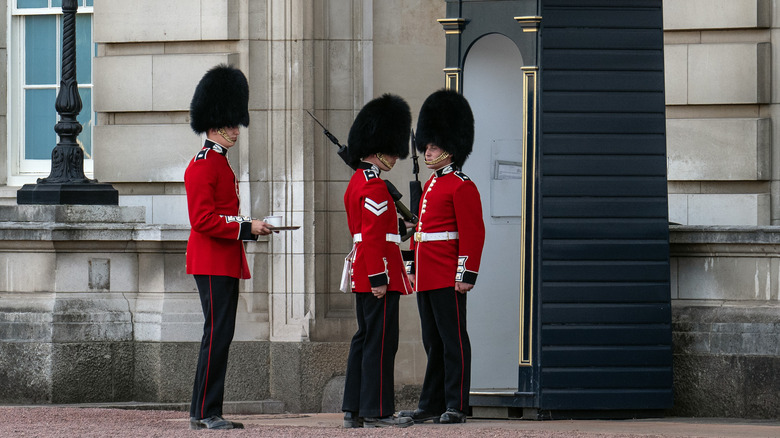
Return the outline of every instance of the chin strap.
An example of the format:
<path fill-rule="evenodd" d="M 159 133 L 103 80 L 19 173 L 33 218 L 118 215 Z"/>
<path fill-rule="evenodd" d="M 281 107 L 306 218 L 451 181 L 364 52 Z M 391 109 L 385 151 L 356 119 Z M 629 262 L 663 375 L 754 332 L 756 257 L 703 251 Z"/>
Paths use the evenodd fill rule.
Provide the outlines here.
<path fill-rule="evenodd" d="M 394 165 L 389 163 L 384 157 L 384 155 L 380 153 L 376 153 L 375 156 L 376 154 L 377 159 L 389 169 L 392 169 Z"/>
<path fill-rule="evenodd" d="M 445 151 L 441 154 L 435 159 L 431 161 L 427 161 L 426 159 L 425 163 L 427 165 L 435 165 L 448 158 L 451 155 L 447 152 Z"/>
<path fill-rule="evenodd" d="M 225 139 L 231 146 L 235 144 L 235 141 L 230 138 L 227 134 L 224 128 L 219 128 L 217 131 L 217 133 Z"/>

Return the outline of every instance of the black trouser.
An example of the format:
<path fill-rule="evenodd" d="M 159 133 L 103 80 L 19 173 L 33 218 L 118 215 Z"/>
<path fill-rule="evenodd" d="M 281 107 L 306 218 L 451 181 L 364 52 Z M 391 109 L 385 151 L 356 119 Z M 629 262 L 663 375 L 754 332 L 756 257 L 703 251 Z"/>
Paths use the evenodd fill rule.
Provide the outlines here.
<path fill-rule="evenodd" d="M 427 366 L 418 408 L 431 413 L 442 413 L 448 408 L 453 408 L 463 412 L 467 411 L 469 404 L 471 362 L 471 348 L 466 326 L 466 294 L 459 293 L 453 287 L 417 292 L 417 298 L 421 322 L 423 344 L 427 355 Z"/>
<path fill-rule="evenodd" d="M 380 300 L 370 293 L 355 293 L 358 329 L 352 339 L 348 358 L 344 396 L 342 407 L 343 411 L 357 412 L 360 417 L 382 417 L 394 414 L 394 365 L 399 339 L 399 292 L 389 292 Z"/>
<path fill-rule="evenodd" d="M 233 277 L 204 275 L 195 275 L 205 320 L 193 390 L 193 395 L 190 410 L 190 416 L 200 419 L 222 414 L 225 379 L 229 349 L 234 333 L 238 300 L 238 290 L 239 280 Z"/>

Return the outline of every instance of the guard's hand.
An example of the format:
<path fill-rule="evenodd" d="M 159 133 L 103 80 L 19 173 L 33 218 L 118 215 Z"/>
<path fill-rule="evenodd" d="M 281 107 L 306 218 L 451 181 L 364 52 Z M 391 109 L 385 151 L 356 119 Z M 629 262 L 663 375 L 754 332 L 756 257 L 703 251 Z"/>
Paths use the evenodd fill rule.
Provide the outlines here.
<path fill-rule="evenodd" d="M 272 233 L 273 227 L 267 223 L 261 220 L 253 219 L 251 227 L 251 233 L 257 235 L 267 235 Z"/>
<path fill-rule="evenodd" d="M 455 285 L 455 290 L 460 293 L 464 294 L 472 289 L 474 286 L 473 284 L 461 282 L 456 282 Z"/>
<path fill-rule="evenodd" d="M 408 278 L 412 286 L 414 286 L 416 279 L 416 278 L 415 274 L 407 274 L 407 278 Z"/>
<path fill-rule="evenodd" d="M 376 287 L 372 287 L 371 289 L 372 293 L 376 298 L 380 298 L 380 299 L 384 297 L 387 291 L 387 285 L 381 285 L 383 286 Z"/>

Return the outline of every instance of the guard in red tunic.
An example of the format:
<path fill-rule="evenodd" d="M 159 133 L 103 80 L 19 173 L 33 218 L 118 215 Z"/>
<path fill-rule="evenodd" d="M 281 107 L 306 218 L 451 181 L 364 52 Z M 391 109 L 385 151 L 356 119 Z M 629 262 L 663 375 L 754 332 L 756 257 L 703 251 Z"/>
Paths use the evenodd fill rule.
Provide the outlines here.
<path fill-rule="evenodd" d="M 416 146 L 425 157 L 425 165 L 434 172 L 424 186 L 419 209 L 419 220 L 411 247 L 414 254 L 414 262 L 408 262 L 407 271 L 415 287 L 421 321 L 422 338 L 428 361 L 418 409 L 411 411 L 400 411 L 399 416 L 408 417 L 419 423 L 429 420 L 444 423 L 465 423 L 469 402 L 471 359 L 471 350 L 466 325 L 466 293 L 474 286 L 478 274 L 485 235 L 480 196 L 475 184 L 460 170 L 472 149 L 474 130 L 473 114 L 466 99 L 455 91 L 441 90 L 429 95 L 419 113 L 416 136 Z"/>
<path fill-rule="evenodd" d="M 411 114 L 407 103 L 398 96 L 386 94 L 367 103 L 357 116 L 350 130 L 348 144 L 350 156 L 357 169 L 350 181 L 344 196 L 348 225 L 353 241 L 353 248 L 348 258 L 351 268 L 345 289 L 354 291 L 358 329 L 352 339 L 348 358 L 345 387 L 342 409 L 345 413 L 344 427 L 361 427 L 408 426 L 414 424 L 410 418 L 394 418 L 394 362 L 399 340 L 399 296 L 412 293 L 412 287 L 407 277 L 399 245 L 401 241 L 397 214 L 394 202 L 380 173 L 391 170 L 398 158 L 405 158 L 408 154 L 408 142 L 411 126 Z"/>
<path fill-rule="evenodd" d="M 219 65 L 206 73 L 197 86 L 191 104 L 190 113 L 192 129 L 197 133 L 206 135 L 204 146 L 190 162 L 184 176 L 191 230 L 186 252 L 186 272 L 193 275 L 197 284 L 205 320 L 190 409 L 190 429 L 223 429 L 244 428 L 241 423 L 228 421 L 222 417 L 223 395 L 229 348 L 234 334 L 240 279 L 251 278 L 242 240 L 256 240 L 258 235 L 270 235 L 271 229 L 267 223 L 239 215 L 238 182 L 225 154 L 236 143 L 239 133 L 239 125 L 249 126 L 248 83 L 242 72 L 226 65 Z"/>

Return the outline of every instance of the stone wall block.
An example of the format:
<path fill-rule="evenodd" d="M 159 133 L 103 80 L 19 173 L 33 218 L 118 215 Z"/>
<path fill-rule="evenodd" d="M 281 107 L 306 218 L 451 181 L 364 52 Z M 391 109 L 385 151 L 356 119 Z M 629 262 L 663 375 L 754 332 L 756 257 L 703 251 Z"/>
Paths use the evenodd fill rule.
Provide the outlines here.
<path fill-rule="evenodd" d="M 7 50 L 3 46 L 4 39 L 0 38 L 0 79 L 4 85 L 7 83 L 8 68 L 7 59 Z M 8 114 L 8 110 L 6 106 L 7 101 L 7 95 L 8 91 L 6 86 L 0 87 L 0 116 L 4 116 Z M 0 24 L 0 35 L 6 35 L 5 30 L 5 20 L 0 20 L 3 24 Z M 1 138 L 6 138 L 5 135 Z"/>
<path fill-rule="evenodd" d="M 133 370 L 134 366 L 132 342 L 90 342 L 86 343 L 53 343 L 52 348 L 52 403 L 86 403 L 128 401 L 133 401 Z"/>
<path fill-rule="evenodd" d="M 318 412 L 322 405 L 324 390 L 329 380 L 344 373 L 349 346 L 349 342 L 305 343 L 298 343 L 276 342 L 271 344 L 270 356 L 271 382 L 271 398 L 284 402 L 286 410 L 293 412 Z"/>
<path fill-rule="evenodd" d="M 52 384 L 51 380 L 52 358 L 52 344 L 39 342 L 1 342 L 0 348 L 0 393 L 4 404 L 40 404 L 52 402 Z"/>
<path fill-rule="evenodd" d="M 771 177 L 770 160 L 771 143 L 769 134 L 771 125 L 771 119 L 667 119 L 667 139 L 668 179 L 675 181 L 744 181 L 767 180 Z"/>
<path fill-rule="evenodd" d="M 136 292 L 138 287 L 138 269 L 136 256 L 128 254 L 106 253 L 95 252 L 91 253 L 59 254 L 57 258 L 54 288 L 58 292 L 92 293 L 107 292 Z M 117 295 L 106 298 L 115 299 Z M 125 311 L 128 305 L 124 305 Z"/>
<path fill-rule="evenodd" d="M 249 2 L 248 3 L 249 10 L 248 12 L 250 25 L 248 38 L 251 40 L 260 40 L 268 38 L 268 4 L 274 0 L 254 0 Z M 312 2 L 318 4 L 322 2 Z"/>
<path fill-rule="evenodd" d="M 664 30 L 728 29 L 755 28 L 765 28 L 770 26 L 770 10 L 771 4 L 770 0 L 664 0 L 663 5 L 663 14 Z"/>
<path fill-rule="evenodd" d="M 674 406 L 672 413 L 677 416 L 695 416 L 699 415 L 715 417 L 738 417 L 740 412 L 744 411 L 743 399 L 738 395 L 742 393 L 743 383 L 741 373 L 745 371 L 740 368 L 738 359 L 730 356 L 722 356 L 675 354 L 673 358 L 674 376 Z M 701 413 L 706 405 L 706 414 Z"/>
<path fill-rule="evenodd" d="M 687 257 L 678 259 L 678 282 L 680 299 L 760 300 L 767 300 L 770 296 L 771 276 L 769 259 L 763 258 L 696 257 L 695 257 Z"/>
<path fill-rule="evenodd" d="M 99 125 L 94 128 L 94 141 L 108 152 L 95 156 L 95 177 L 102 182 L 183 182 L 184 172 L 188 163 L 202 147 L 200 137 L 193 133 L 189 125 L 180 124 L 178 125 Z M 149 145 L 137 143 L 139 138 L 154 139 L 154 144 L 165 146 L 151 149 Z M 149 166 L 149 153 L 154 153 L 155 166 Z"/>
<path fill-rule="evenodd" d="M 200 0 L 201 14 L 200 13 L 201 40 L 237 40 L 240 36 L 240 29 L 239 25 L 240 19 L 240 0 L 225 0 L 221 1 L 205 0 Z"/>
<path fill-rule="evenodd" d="M 159 400 L 163 402 L 171 402 L 190 401 L 192 396 L 192 385 L 194 380 L 199 348 L 199 342 L 183 343 L 164 342 L 157 344 L 153 343 L 137 344 L 136 369 L 136 381 L 148 379 L 157 384 L 155 388 L 160 398 L 149 398 L 149 400 Z M 151 379 L 143 374 L 148 370 L 154 372 L 151 377 L 160 377 Z M 139 354 L 142 350 L 144 354 Z"/>
<path fill-rule="evenodd" d="M 329 248 L 331 253 L 347 255 L 352 247 L 352 241 L 346 218 L 346 212 L 333 211 L 327 214 L 329 228 L 328 233 L 330 237 L 330 246 Z"/>
<path fill-rule="evenodd" d="M 324 75 L 330 80 L 325 84 L 329 107 L 337 109 L 354 107 L 359 109 L 374 96 L 362 96 L 359 81 L 362 76 L 362 45 L 353 41 L 328 41 L 324 54 Z M 346 143 L 349 127 L 342 131 L 335 131 L 336 127 L 331 123 L 330 129 L 334 132 L 340 132 L 336 136 L 344 143 Z"/>
<path fill-rule="evenodd" d="M 684 194 L 671 196 L 669 200 L 670 206 L 670 221 L 687 225 L 769 225 L 769 194 Z"/>
<path fill-rule="evenodd" d="M 688 105 L 739 104 L 760 104 L 769 103 L 771 78 L 769 66 L 770 62 L 770 43 L 735 43 L 733 44 L 693 44 L 688 46 Z"/>
<path fill-rule="evenodd" d="M 196 292 L 189 294 L 180 293 L 176 294 L 166 294 L 162 304 L 162 311 L 160 315 L 160 322 L 159 327 L 160 337 L 157 339 L 146 339 L 140 338 L 142 331 L 136 331 L 136 337 L 140 341 L 184 342 L 198 342 L 201 340 L 204 318 L 198 294 L 199 293 Z"/>
<path fill-rule="evenodd" d="M 0 35 L 7 35 L 7 20 L 0 20 Z M 0 10 L 8 11 L 8 0 L 0 0 Z M 5 49 L 8 47 L 8 43 L 5 38 L 0 38 L 0 49 Z M 3 75 L 8 70 L 2 69 Z M 5 60 L 5 55 L 3 52 L 3 60 Z"/>
<path fill-rule="evenodd" d="M 122 297 L 103 296 L 101 300 L 94 297 L 66 298 L 57 299 L 53 315 L 52 330 L 52 341 L 58 343 L 68 343 L 114 341 L 133 341 L 133 323 L 127 300 Z"/>
<path fill-rule="evenodd" d="M 674 355 L 675 405 L 669 414 L 681 416 L 708 416 L 742 418 L 775 418 L 780 401 L 776 395 L 780 386 L 778 348 L 780 344 L 780 326 L 777 322 L 777 308 L 775 304 L 754 305 L 752 301 L 731 301 L 724 305 L 717 301 L 697 301 L 677 300 L 673 308 L 672 318 Z"/>
<path fill-rule="evenodd" d="M 94 79 L 94 107 L 97 112 L 137 111 L 151 111 L 153 107 L 153 57 L 145 55 L 131 56 L 97 57 L 93 59 Z M 95 145 L 101 144 L 96 137 Z"/>
<path fill-rule="evenodd" d="M 197 84 L 207 71 L 218 64 L 230 64 L 240 68 L 237 55 L 223 54 L 199 54 L 193 55 L 181 54 L 173 55 L 152 55 L 152 69 L 153 111 L 189 111 L 190 103 Z"/>
<path fill-rule="evenodd" d="M 0 153 L 0 181 L 5 181 L 7 184 L 9 175 L 8 172 L 8 153 Z M 7 117 L 4 115 L 0 115 L 0 138 L 8 139 L 7 125 Z M 0 68 L 5 69 L 3 61 L 6 57 L 6 54 L 4 50 L 0 50 Z M 5 106 L 1 103 L 6 101 L 0 101 L 0 113 L 5 113 Z M 0 81 L 5 81 L 4 75 L 0 74 Z M 16 203 L 15 195 L 14 195 L 11 202 L 12 204 Z M 0 199 L 0 203 L 4 203 L 2 199 Z M 4 201 L 8 203 L 8 198 Z M 1 87 L 4 89 L 7 87 Z M 5 147 L 3 150 L 6 151 Z"/>
<path fill-rule="evenodd" d="M 0 291 L 19 293 L 36 292 L 50 292 L 55 280 L 55 274 L 56 258 L 54 254 L 41 251 L 36 253 L 37 248 L 32 247 L 29 252 L 0 252 Z M 22 249 L 25 245 L 19 245 L 16 249 Z M 0 231 L 0 240 L 4 234 Z"/>
<path fill-rule="evenodd" d="M 121 0 L 103 0 L 95 3 L 94 12 L 94 42 L 104 43 L 217 40 L 234 39 L 238 38 L 239 0 L 220 1 L 206 0 L 134 0 L 132 6 Z"/>
<path fill-rule="evenodd" d="M 248 81 L 250 85 L 249 102 L 249 107 L 251 111 L 267 110 L 271 109 L 272 95 L 272 84 L 270 77 L 273 73 L 268 61 L 272 54 L 272 42 L 265 40 L 250 40 L 249 45 L 252 55 L 249 60 L 249 66 L 248 77 Z M 254 125 L 257 123 L 254 115 L 251 115 L 252 124 L 249 129 L 258 129 Z"/>
<path fill-rule="evenodd" d="M 166 292 L 181 293 L 197 293 L 197 286 L 192 276 L 187 274 L 185 269 L 186 263 L 185 253 L 186 249 L 186 241 L 180 241 L 178 245 L 168 248 L 165 255 L 164 274 L 164 287 Z"/>
<path fill-rule="evenodd" d="M 238 65 L 238 56 L 225 53 L 216 54 L 179 54 L 116 56 L 98 57 L 94 59 L 95 78 L 95 110 L 101 112 L 189 111 L 189 106 L 195 87 L 205 72 L 214 66 L 223 63 Z M 103 146 L 113 153 L 113 148 L 109 145 Z"/>
<path fill-rule="evenodd" d="M 252 401 L 265 400 L 270 397 L 270 354 L 271 344 L 266 341 L 263 342 L 235 342 L 231 343 L 230 358 L 226 378 L 225 401 Z M 194 378 L 194 371 L 192 377 Z"/>
<path fill-rule="evenodd" d="M 664 47 L 664 70 L 665 86 L 664 88 L 666 105 L 686 105 L 688 101 L 688 44 L 666 44 Z"/>

